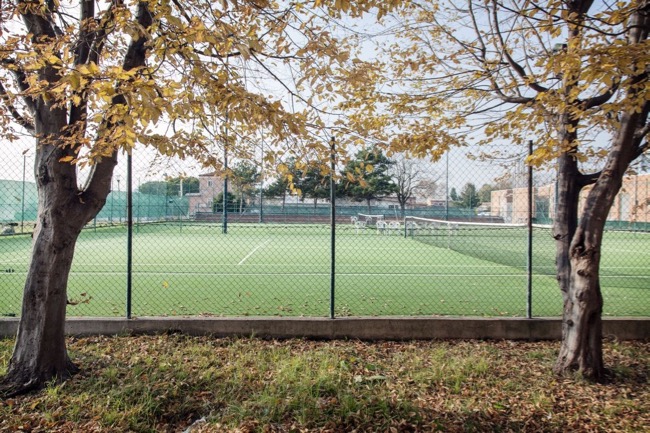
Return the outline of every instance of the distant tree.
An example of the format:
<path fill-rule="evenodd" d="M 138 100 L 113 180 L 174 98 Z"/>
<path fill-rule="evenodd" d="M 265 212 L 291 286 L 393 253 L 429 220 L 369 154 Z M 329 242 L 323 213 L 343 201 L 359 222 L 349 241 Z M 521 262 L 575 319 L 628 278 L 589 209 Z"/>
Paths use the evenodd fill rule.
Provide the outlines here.
<path fill-rule="evenodd" d="M 195 177 L 182 177 L 182 183 L 183 189 L 182 191 L 183 195 L 190 193 L 199 193 L 199 179 Z M 166 179 L 167 193 L 168 196 L 179 196 L 181 191 L 180 192 L 181 177 L 176 177 Z"/>
<path fill-rule="evenodd" d="M 467 183 L 462 190 L 458 201 L 460 206 L 464 208 L 472 209 L 478 206 L 480 202 L 476 187 L 473 183 Z"/>
<path fill-rule="evenodd" d="M 258 168 L 256 165 L 249 161 L 241 161 L 234 166 L 231 172 L 230 178 L 234 187 L 238 193 L 239 205 L 239 213 L 243 212 L 245 205 L 245 201 L 251 198 L 255 191 L 255 186 L 259 179 L 260 175 Z"/>
<path fill-rule="evenodd" d="M 491 192 L 495 190 L 493 185 L 487 183 L 483 185 L 482 186 L 477 192 L 479 200 L 482 203 L 487 203 L 491 202 Z"/>
<path fill-rule="evenodd" d="M 343 171 L 343 183 L 341 187 L 342 194 L 351 198 L 356 201 L 366 201 L 369 213 L 371 210 L 371 200 L 376 199 L 380 199 L 389 195 L 397 192 L 397 187 L 389 173 L 389 169 L 394 162 L 387 158 L 380 149 L 374 147 L 360 150 L 354 159 L 347 163 Z"/>
<path fill-rule="evenodd" d="M 322 167 L 316 163 L 309 163 L 306 168 L 302 171 L 302 175 L 298 182 L 301 193 L 301 197 L 310 197 L 313 199 L 314 207 L 316 208 L 319 199 L 330 197 L 329 179 L 329 175 L 326 168 Z"/>
<path fill-rule="evenodd" d="M 284 211 L 287 196 L 290 192 L 289 184 L 289 180 L 284 176 L 280 175 L 269 185 L 263 190 L 263 196 L 269 198 L 280 198 L 281 200 L 282 211 Z"/>
<path fill-rule="evenodd" d="M 460 198 L 455 188 L 456 187 L 452 187 L 449 194 L 449 198 L 452 202 L 457 203 L 459 202 Z"/>
<path fill-rule="evenodd" d="M 396 186 L 396 192 L 397 200 L 400 206 L 402 216 L 404 217 L 406 205 L 414 196 L 418 190 L 420 183 L 424 181 L 423 177 L 426 174 L 422 160 L 407 158 L 404 154 L 399 154 L 392 160 L 393 164 L 389 167 L 389 172 Z"/>
<path fill-rule="evenodd" d="M 137 191 L 142 194 L 156 195 L 179 196 L 180 190 L 180 177 L 169 178 L 164 181 L 151 181 L 142 183 L 138 188 Z M 192 193 L 199 193 L 199 179 L 195 177 L 183 178 L 183 194 Z"/>
<path fill-rule="evenodd" d="M 438 177 L 433 178 L 426 178 L 419 181 L 416 187 L 416 195 L 427 198 L 434 198 L 438 194 L 440 187 L 438 181 Z"/>
<path fill-rule="evenodd" d="M 239 199 L 236 195 L 231 192 L 228 192 L 226 198 L 226 204 L 228 212 L 242 212 L 245 207 L 245 204 L 240 203 Z M 213 204 L 213 211 L 219 213 L 223 212 L 224 205 L 224 200 L 223 191 L 215 197 Z"/>
<path fill-rule="evenodd" d="M 312 164 L 310 163 L 298 162 L 293 157 L 281 164 L 281 170 L 274 182 L 265 189 L 264 194 L 266 197 L 282 199 L 282 209 L 284 210 L 287 195 L 297 195 L 302 202 L 309 195 L 313 196 L 316 195 L 320 197 L 318 189 L 320 182 L 317 181 L 318 177 L 318 173 L 309 173 L 314 170 L 309 168 Z"/>
<path fill-rule="evenodd" d="M 163 181 L 150 181 L 142 183 L 138 188 L 137 191 L 142 194 L 153 195 L 165 195 L 167 192 L 167 182 Z"/>

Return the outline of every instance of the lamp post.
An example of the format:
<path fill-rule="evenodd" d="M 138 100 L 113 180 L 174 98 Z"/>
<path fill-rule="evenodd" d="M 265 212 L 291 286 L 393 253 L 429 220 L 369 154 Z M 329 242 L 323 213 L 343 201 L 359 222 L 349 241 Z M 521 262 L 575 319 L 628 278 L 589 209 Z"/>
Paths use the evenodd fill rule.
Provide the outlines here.
<path fill-rule="evenodd" d="M 112 226 L 112 220 L 114 204 L 114 197 L 115 193 L 113 190 L 113 180 L 111 177 L 111 192 L 110 194 L 111 198 L 111 202 L 109 220 L 109 221 Z"/>
<path fill-rule="evenodd" d="M 446 160 L 446 167 L 445 174 L 446 172 L 445 187 L 446 191 L 445 204 L 445 220 L 449 221 L 449 148 L 445 154 Z"/>
<path fill-rule="evenodd" d="M 23 151 L 23 162 L 22 185 L 22 195 L 21 208 L 21 233 L 24 233 L 24 225 L 25 203 L 25 193 L 26 171 L 26 157 L 28 150 Z"/>
<path fill-rule="evenodd" d="M 163 180 L 164 180 L 163 184 L 165 199 L 164 217 L 163 218 L 165 222 L 167 220 L 168 208 L 168 196 L 167 177 L 167 173 L 163 173 Z"/>
<path fill-rule="evenodd" d="M 120 207 L 119 199 L 120 187 L 120 179 L 121 181 L 120 175 L 117 175 L 116 178 L 117 183 L 118 201 L 118 207 Z M 122 216 L 121 211 L 120 209 L 118 212 L 119 220 L 120 225 L 122 221 Z"/>

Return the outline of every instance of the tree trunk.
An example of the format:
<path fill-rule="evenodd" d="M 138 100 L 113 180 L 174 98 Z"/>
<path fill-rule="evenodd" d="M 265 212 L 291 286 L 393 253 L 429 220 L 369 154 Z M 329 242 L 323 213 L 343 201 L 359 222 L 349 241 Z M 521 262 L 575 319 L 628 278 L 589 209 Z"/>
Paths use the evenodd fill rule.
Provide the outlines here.
<path fill-rule="evenodd" d="M 565 253 L 568 260 L 567 289 L 562 289 L 564 301 L 562 329 L 562 343 L 554 371 L 560 373 L 575 372 L 591 380 L 600 381 L 604 378 L 605 372 L 602 354 L 602 313 L 603 301 L 599 279 L 599 270 L 602 240 L 606 218 L 621 184 L 622 175 L 614 179 L 599 179 L 599 183 L 590 191 L 582 217 L 578 226 Z M 594 207 L 589 203 L 601 203 Z"/>
<path fill-rule="evenodd" d="M 58 161 L 68 152 L 51 144 L 41 144 L 37 150 L 36 175 L 38 189 L 39 209 L 34 235 L 32 257 L 24 289 L 22 311 L 14 351 L 0 389 L 1 395 L 13 395 L 41 388 L 52 380 L 63 381 L 79 370 L 69 359 L 65 345 L 64 332 L 67 297 L 67 284 L 77 237 L 84 226 L 101 207 L 93 198 L 85 202 L 77 187 L 75 166 Z"/>
<path fill-rule="evenodd" d="M 76 239 L 81 227 L 71 222 L 69 218 L 62 218 L 67 214 L 57 205 L 57 209 L 47 209 L 41 213 L 35 234 L 32 259 L 24 291 L 24 297 L 20 323 L 14 351 L 5 380 L 12 385 L 10 391 L 17 393 L 40 388 L 53 379 L 61 381 L 66 379 L 79 370 L 68 357 L 64 339 L 64 330 L 67 299 L 67 283 L 72 261 Z"/>
<path fill-rule="evenodd" d="M 599 279 L 599 268 L 603 235 L 607 216 L 622 185 L 622 179 L 631 162 L 640 154 L 639 150 L 642 137 L 636 134 L 637 127 L 645 122 L 650 107 L 646 107 L 642 112 L 626 112 L 621 117 L 620 126 L 603 170 L 596 176 L 579 175 L 576 162 L 568 152 L 560 158 L 558 215 L 556 216 L 555 235 L 557 242 L 558 279 L 564 300 L 561 349 L 554 368 L 557 373 L 577 372 L 588 379 L 600 381 L 606 377 L 602 354 L 602 311 L 603 301 Z M 589 192 L 578 222 L 577 216 L 579 192 L 582 187 L 595 181 L 594 186 Z"/>
<path fill-rule="evenodd" d="M 585 233 L 584 229 L 578 230 L 578 208 L 580 192 L 585 183 L 584 177 L 579 171 L 575 155 L 570 151 L 561 155 L 558 161 L 558 200 L 554 226 L 554 237 L 556 241 L 556 254 L 557 276 L 563 300 L 562 343 L 559 355 L 554 368 L 555 372 L 562 374 L 576 371 L 586 377 L 597 380 L 603 377 L 601 310 L 602 306 L 598 273 L 600 252 L 600 243 L 596 244 L 584 245 Z M 588 227 L 589 238 L 601 236 L 609 206 L 605 211 L 602 227 L 598 227 L 591 223 Z M 571 134 L 567 134 L 566 141 L 574 139 Z M 582 224 L 586 222 L 583 217 Z"/>

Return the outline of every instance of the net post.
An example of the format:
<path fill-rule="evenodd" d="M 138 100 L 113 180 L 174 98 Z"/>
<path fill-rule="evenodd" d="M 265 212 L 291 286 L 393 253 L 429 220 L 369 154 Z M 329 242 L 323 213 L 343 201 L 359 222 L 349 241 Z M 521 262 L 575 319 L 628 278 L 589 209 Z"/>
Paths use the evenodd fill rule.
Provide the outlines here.
<path fill-rule="evenodd" d="M 532 319 L 532 296 L 533 282 L 532 278 L 533 244 L 533 168 L 530 162 L 530 158 L 533 152 L 533 144 L 532 140 L 528 140 L 528 147 L 529 164 L 528 169 L 528 207 L 527 230 L 527 292 L 527 318 Z"/>

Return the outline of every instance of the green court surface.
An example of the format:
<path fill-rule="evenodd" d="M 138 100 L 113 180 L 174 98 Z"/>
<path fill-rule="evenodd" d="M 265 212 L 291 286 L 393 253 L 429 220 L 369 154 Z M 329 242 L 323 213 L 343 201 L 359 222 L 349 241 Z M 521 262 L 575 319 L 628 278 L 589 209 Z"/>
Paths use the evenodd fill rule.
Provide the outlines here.
<path fill-rule="evenodd" d="M 331 257 L 329 226 L 323 225 L 230 224 L 226 235 L 218 224 L 143 224 L 134 228 L 133 246 L 132 311 L 133 316 L 166 315 L 237 315 L 328 316 L 330 307 Z M 358 231 L 352 225 L 341 225 L 336 232 L 335 267 L 335 311 L 337 315 L 430 315 L 525 316 L 527 307 L 526 231 L 495 232 L 422 233 L 406 236 L 403 230 L 379 232 L 371 226 Z M 127 258 L 125 227 L 86 229 L 79 238 L 68 288 L 69 298 L 75 304 L 68 307 L 69 316 L 122 316 L 126 313 Z M 602 287 L 605 301 L 604 314 L 615 316 L 650 316 L 650 235 L 645 233 L 608 232 L 605 238 L 602 265 Z M 27 236 L 0 236 L 0 315 L 19 315 L 21 298 L 30 252 L 31 239 Z M 549 233 L 540 232 L 534 238 L 532 310 L 534 316 L 554 316 L 561 314 L 561 297 L 553 273 L 554 245 Z"/>

